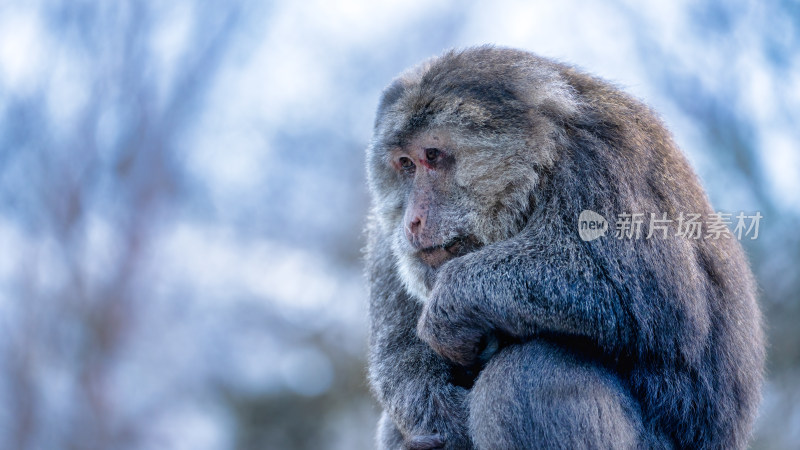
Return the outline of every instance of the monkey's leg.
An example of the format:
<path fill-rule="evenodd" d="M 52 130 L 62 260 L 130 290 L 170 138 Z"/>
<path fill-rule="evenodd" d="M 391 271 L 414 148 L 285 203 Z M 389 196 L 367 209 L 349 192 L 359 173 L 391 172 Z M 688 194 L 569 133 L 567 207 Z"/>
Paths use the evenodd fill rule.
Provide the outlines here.
<path fill-rule="evenodd" d="M 593 362 L 583 360 L 557 345 L 541 340 L 506 347 L 492 358 L 477 379 L 470 396 L 470 433 L 478 449 L 536 448 L 541 449 L 621 449 L 643 447 L 646 441 L 638 405 L 624 389 L 614 375 Z"/>

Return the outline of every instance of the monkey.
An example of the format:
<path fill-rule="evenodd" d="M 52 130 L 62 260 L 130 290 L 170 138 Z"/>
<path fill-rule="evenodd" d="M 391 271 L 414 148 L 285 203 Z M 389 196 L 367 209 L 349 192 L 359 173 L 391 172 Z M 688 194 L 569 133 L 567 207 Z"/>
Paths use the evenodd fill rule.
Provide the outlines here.
<path fill-rule="evenodd" d="M 760 399 L 765 354 L 763 334 L 754 278 L 739 242 L 731 236 L 680 235 L 680 220 L 672 221 L 650 238 L 607 235 L 589 241 L 579 236 L 579 214 L 587 209 L 604 218 L 633 214 L 677 217 L 694 212 L 711 222 L 715 214 L 694 171 L 655 112 L 615 86 L 571 66 L 520 50 L 489 45 L 449 51 L 402 73 L 382 92 L 366 157 L 367 181 L 371 196 L 365 257 L 369 291 L 369 384 L 382 409 L 377 432 L 379 449 L 641 448 L 745 448 Z"/>

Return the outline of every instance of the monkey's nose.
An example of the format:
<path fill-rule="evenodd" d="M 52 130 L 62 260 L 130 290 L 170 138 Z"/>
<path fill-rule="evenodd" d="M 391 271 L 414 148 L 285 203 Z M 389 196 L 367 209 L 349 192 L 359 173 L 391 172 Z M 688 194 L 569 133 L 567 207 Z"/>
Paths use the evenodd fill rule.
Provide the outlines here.
<path fill-rule="evenodd" d="M 405 233 L 407 238 L 413 245 L 418 246 L 419 244 L 419 237 L 422 232 L 424 225 L 424 221 L 419 215 L 410 220 L 407 224 L 405 228 Z"/>
<path fill-rule="evenodd" d="M 414 215 L 412 219 L 406 222 L 406 240 L 407 238 L 409 243 L 410 241 L 415 247 L 420 245 L 419 238 L 422 233 L 422 231 L 425 227 L 425 219 L 423 219 L 421 215 Z"/>
<path fill-rule="evenodd" d="M 422 220 L 420 217 L 416 217 L 409 223 L 408 228 L 412 235 L 417 235 L 422 227 Z"/>

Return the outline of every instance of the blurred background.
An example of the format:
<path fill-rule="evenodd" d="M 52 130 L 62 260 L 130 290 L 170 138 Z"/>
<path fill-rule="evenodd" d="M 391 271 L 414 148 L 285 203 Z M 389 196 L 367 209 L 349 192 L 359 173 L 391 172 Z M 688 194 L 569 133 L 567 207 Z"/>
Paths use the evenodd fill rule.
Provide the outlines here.
<path fill-rule="evenodd" d="M 793 449 L 800 445 L 800 21 L 798 1 L 672 1 L 643 7 L 633 0 L 540 2 L 370 1 L 106 1 L 2 0 L 0 4 L 0 449 L 371 449 L 378 410 L 365 382 L 366 294 L 361 255 L 368 202 L 364 179 L 364 155 L 380 91 L 402 69 L 449 48 L 488 43 L 519 47 L 569 62 L 618 84 L 658 110 L 695 166 L 717 210 L 763 214 L 758 239 L 742 241 L 759 281 L 769 340 L 768 381 L 752 448 Z"/>

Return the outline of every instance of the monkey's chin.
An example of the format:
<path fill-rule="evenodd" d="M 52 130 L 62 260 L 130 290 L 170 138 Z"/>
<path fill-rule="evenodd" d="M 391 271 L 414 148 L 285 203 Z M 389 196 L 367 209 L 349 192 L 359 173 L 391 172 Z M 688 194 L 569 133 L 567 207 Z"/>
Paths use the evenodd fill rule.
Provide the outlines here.
<path fill-rule="evenodd" d="M 425 303 L 429 297 L 432 285 L 435 278 L 435 269 L 422 262 L 418 257 L 412 254 L 404 253 L 396 255 L 398 262 L 397 268 L 401 279 L 406 289 L 418 302 Z"/>
<path fill-rule="evenodd" d="M 435 283 L 438 271 L 441 265 L 453 258 L 452 254 L 436 266 L 432 266 L 423 261 L 415 254 L 405 258 L 400 258 L 399 272 L 407 291 L 420 302 L 425 303 L 428 299 Z"/>
<path fill-rule="evenodd" d="M 407 291 L 419 301 L 423 303 L 427 301 L 436 279 L 439 268 L 449 261 L 482 248 L 482 244 L 473 236 L 458 236 L 445 244 L 417 251 L 411 251 L 403 237 L 397 238 L 393 243 L 393 250 L 398 261 L 398 271 Z"/>
<path fill-rule="evenodd" d="M 397 266 L 400 277 L 407 291 L 420 302 L 426 302 L 434 285 L 439 268 L 449 261 L 479 249 L 482 245 L 476 237 L 467 235 L 454 237 L 444 244 L 420 250 L 416 250 L 410 246 L 403 233 L 397 232 L 392 242 L 392 249 L 397 261 Z"/>

